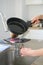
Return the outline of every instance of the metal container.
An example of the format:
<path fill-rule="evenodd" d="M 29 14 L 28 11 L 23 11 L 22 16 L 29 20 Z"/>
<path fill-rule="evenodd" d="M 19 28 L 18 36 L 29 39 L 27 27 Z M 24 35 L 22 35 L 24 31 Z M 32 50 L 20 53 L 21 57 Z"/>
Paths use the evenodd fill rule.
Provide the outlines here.
<path fill-rule="evenodd" d="M 30 45 L 32 46 L 30 43 L 32 43 L 32 41 L 29 39 L 28 40 L 26 38 L 24 42 L 20 42 L 21 41 L 21 39 L 19 40 L 19 43 L 16 42 L 16 43 L 12 43 L 11 47 L 9 52 L 9 65 L 29 65 L 33 63 L 38 57 L 29 57 L 29 56 L 22 57 L 19 52 L 20 52 L 20 48 L 23 46 L 25 47 L 28 47 L 29 48 Z M 26 40 L 27 40 L 27 41 Z M 34 47 L 34 46 L 33 46 Z"/>

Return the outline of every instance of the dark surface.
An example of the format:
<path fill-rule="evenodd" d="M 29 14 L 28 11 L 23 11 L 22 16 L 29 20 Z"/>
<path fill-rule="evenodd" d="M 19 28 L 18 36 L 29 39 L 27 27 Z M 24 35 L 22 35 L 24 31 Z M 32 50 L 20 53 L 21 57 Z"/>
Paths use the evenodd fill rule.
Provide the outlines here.
<path fill-rule="evenodd" d="M 25 21 L 19 18 L 13 17 L 11 19 L 10 17 L 7 21 L 7 24 L 10 31 L 14 33 L 20 35 L 18 34 L 23 34 L 27 29 L 27 25 Z"/>

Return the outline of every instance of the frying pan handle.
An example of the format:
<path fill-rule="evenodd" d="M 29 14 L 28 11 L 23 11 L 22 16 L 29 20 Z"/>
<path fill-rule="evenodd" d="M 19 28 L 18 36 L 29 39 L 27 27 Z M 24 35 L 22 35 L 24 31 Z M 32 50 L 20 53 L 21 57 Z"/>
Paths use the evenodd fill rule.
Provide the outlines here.
<path fill-rule="evenodd" d="M 27 24 L 27 28 L 30 27 L 32 27 L 32 25 L 31 21 L 27 21 L 26 24 Z"/>

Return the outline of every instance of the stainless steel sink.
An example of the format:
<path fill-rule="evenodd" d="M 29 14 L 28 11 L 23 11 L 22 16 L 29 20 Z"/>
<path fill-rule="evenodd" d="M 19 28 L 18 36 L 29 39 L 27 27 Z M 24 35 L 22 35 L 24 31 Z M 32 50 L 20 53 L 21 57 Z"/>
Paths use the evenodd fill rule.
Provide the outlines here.
<path fill-rule="evenodd" d="M 31 65 L 34 61 L 38 59 L 40 57 L 33 57 L 29 56 L 21 57 L 19 53 L 20 49 L 19 50 L 20 46 L 22 46 L 23 43 L 24 47 L 35 49 L 43 48 L 43 41 L 31 40 L 27 40 L 29 41 L 23 42 L 17 43 L 17 42 L 11 45 L 11 47 L 9 53 L 9 57 L 8 55 L 9 59 L 8 62 L 9 60 L 9 65 Z M 8 42 L 7 41 L 7 43 L 8 43 Z M 13 49 L 12 50 L 12 48 L 13 48 Z"/>
<path fill-rule="evenodd" d="M 10 51 L 8 51 L 10 47 L 9 45 L 1 44 L 0 45 L 0 65 L 8 65 L 9 64 L 8 57 L 8 52 Z"/>
<path fill-rule="evenodd" d="M 29 48 L 30 47 L 34 49 L 39 48 L 37 46 L 35 47 L 34 45 L 37 45 L 35 44 L 39 42 L 35 40 L 27 40 L 29 41 L 18 43 L 14 43 L 14 46 L 12 43 L 12 47 L 16 48 L 15 49 L 10 51 L 11 52 L 10 61 L 11 59 L 10 63 L 11 61 L 13 65 L 30 65 L 39 57 L 32 57 L 28 56 L 24 57 L 21 57 L 19 53 L 20 49 L 19 50 L 20 46 L 22 46 L 23 43 L 24 47 L 28 47 Z M 12 51 L 13 51 L 13 52 L 12 53 Z M 13 61 L 12 62 L 12 60 L 13 60 Z"/>

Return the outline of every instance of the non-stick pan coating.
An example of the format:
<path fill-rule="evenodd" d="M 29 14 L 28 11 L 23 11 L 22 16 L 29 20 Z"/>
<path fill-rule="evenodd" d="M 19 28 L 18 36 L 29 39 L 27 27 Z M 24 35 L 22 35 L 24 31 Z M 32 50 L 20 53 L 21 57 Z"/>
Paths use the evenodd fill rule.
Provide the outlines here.
<path fill-rule="evenodd" d="M 27 25 L 25 21 L 19 18 L 13 17 L 11 19 L 10 17 L 7 21 L 7 24 L 9 29 L 12 33 L 19 34 L 23 34 L 27 29 Z"/>

